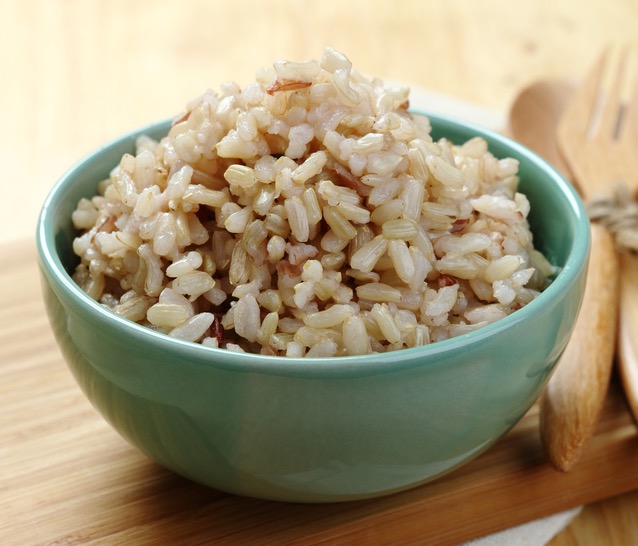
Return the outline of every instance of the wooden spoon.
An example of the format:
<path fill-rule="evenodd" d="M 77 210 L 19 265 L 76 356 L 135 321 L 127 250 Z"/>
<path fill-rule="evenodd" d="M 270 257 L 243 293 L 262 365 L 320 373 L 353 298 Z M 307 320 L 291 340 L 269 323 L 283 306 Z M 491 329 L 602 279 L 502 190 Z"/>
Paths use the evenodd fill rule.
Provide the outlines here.
<path fill-rule="evenodd" d="M 597 225 L 592 225 L 592 251 L 583 303 L 571 338 L 541 400 L 541 436 L 547 457 L 553 466 L 562 471 L 568 471 L 574 466 L 594 432 L 607 391 L 613 359 L 616 336 L 616 315 L 610 316 L 607 303 L 616 297 L 616 288 L 607 282 L 607 278 L 616 278 L 617 261 L 613 252 L 613 246 L 597 244 L 598 240 L 609 238 L 605 229 Z M 557 126 L 562 112 L 570 97 L 572 87 L 564 81 L 550 80 L 536 83 L 526 89 L 517 97 L 510 110 L 510 130 L 513 137 L 549 161 L 568 179 L 573 178 L 559 151 L 556 135 Z M 599 248 L 607 249 L 599 255 Z"/>
<path fill-rule="evenodd" d="M 574 183 L 569 169 L 561 154 L 557 140 L 556 133 L 560 117 L 570 98 L 573 88 L 570 84 L 563 80 L 540 80 L 523 89 L 516 98 L 511 107 L 508 120 L 509 126 L 509 132 L 516 140 L 537 153 L 554 166 L 565 178 Z"/>
<path fill-rule="evenodd" d="M 618 360 L 619 371 L 627 401 L 633 415 L 634 422 L 638 425 L 638 255 L 630 253 L 622 253 L 620 257 L 620 275 L 621 295 L 619 325 Z"/>

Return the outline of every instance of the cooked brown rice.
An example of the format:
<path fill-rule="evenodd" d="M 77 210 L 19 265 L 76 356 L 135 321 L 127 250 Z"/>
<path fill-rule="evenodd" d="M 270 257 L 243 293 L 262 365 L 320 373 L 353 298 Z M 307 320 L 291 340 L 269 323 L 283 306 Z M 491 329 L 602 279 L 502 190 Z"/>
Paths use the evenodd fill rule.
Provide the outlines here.
<path fill-rule="evenodd" d="M 232 350 L 295 357 L 325 357 L 387 351 L 423 345 L 462 334 L 503 318 L 533 300 L 545 286 L 553 268 L 534 247 L 528 223 L 529 201 L 518 190 L 518 161 L 497 158 L 489 152 L 486 141 L 477 137 L 459 145 L 431 138 L 428 118 L 409 113 L 407 88 L 391 88 L 357 73 L 344 55 L 328 47 L 320 62 L 277 62 L 243 90 L 234 83 L 223 84 L 219 93 L 208 91 L 187 105 L 186 112 L 176 118 L 167 136 L 156 142 L 145 136 L 138 140 L 136 155 L 124 155 L 93 199 L 81 199 L 71 219 L 81 232 L 72 245 L 81 262 L 73 278 L 92 297 L 122 316 L 179 339 Z"/>

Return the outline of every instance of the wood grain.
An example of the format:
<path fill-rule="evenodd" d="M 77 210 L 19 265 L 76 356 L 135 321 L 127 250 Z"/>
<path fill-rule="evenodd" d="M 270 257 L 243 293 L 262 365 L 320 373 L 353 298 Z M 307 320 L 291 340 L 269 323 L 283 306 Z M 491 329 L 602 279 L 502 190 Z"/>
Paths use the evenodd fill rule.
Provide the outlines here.
<path fill-rule="evenodd" d="M 558 473 L 546 462 L 538 435 L 538 410 L 534 407 L 506 437 L 478 459 L 439 480 L 413 490 L 375 500 L 332 505 L 296 505 L 243 498 L 201 487 L 157 466 L 125 442 L 97 414 L 75 384 L 53 340 L 43 308 L 32 240 L 0 246 L 1 265 L 0 322 L 10 327 L 0 330 L 0 343 L 4 355 L 0 369 L 0 477 L 0 533 L 4 544 L 197 544 L 205 543 L 348 544 L 453 544 L 578 505 L 612 497 L 638 488 L 638 435 L 623 398 L 615 388 L 607 399 L 602 419 L 578 466 L 568 474 Z"/>

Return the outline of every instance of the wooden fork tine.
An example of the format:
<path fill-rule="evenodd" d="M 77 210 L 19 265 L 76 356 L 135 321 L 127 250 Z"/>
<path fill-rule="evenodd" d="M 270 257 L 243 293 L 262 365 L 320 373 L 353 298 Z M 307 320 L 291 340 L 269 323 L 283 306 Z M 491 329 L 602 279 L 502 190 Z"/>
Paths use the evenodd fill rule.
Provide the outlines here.
<path fill-rule="evenodd" d="M 609 138 L 616 135 L 618 129 L 619 117 L 621 113 L 622 95 L 622 87 L 626 70 L 627 49 L 623 49 L 620 53 L 618 61 L 615 66 L 611 78 L 611 84 L 606 90 L 603 86 L 601 81 L 600 90 L 600 116 L 598 121 L 596 134 L 600 134 L 602 138 Z M 611 53 L 608 48 L 605 52 L 607 63 L 612 64 Z"/>
<path fill-rule="evenodd" d="M 623 114 L 623 127 L 621 137 L 634 142 L 638 142 L 638 69 L 634 71 L 633 86 L 630 97 Z M 633 62 L 637 64 L 638 60 L 634 55 Z"/>
<path fill-rule="evenodd" d="M 568 140 L 579 134 L 582 140 L 588 133 L 592 117 L 595 111 L 599 92 L 600 83 L 602 79 L 604 68 L 608 54 L 608 50 L 605 50 L 601 55 L 585 79 L 580 87 L 575 93 L 561 118 L 558 130 L 559 135 L 564 134 L 564 139 Z"/>

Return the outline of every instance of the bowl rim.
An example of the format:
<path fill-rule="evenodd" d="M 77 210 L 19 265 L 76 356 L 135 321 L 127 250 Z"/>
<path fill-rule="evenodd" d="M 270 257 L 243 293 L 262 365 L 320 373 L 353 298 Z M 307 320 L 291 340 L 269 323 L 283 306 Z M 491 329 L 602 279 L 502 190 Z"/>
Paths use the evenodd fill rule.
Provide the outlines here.
<path fill-rule="evenodd" d="M 74 164 L 58 179 L 43 202 L 37 221 L 36 242 L 39 266 L 43 273 L 58 288 L 52 287 L 58 298 L 61 291 L 96 318 L 106 321 L 119 332 L 156 345 L 158 350 L 187 352 L 191 358 L 178 365 L 196 364 L 273 374 L 315 376 L 333 375 L 337 372 L 364 372 L 368 374 L 394 372 L 400 369 L 417 365 L 426 357 L 431 364 L 437 355 L 461 350 L 466 351 L 485 342 L 489 338 L 533 316 L 555 300 L 556 296 L 577 281 L 587 263 L 590 244 L 589 222 L 585 208 L 575 189 L 554 167 L 534 152 L 516 141 L 489 128 L 451 116 L 419 109 L 411 109 L 411 113 L 427 116 L 432 125 L 452 125 L 487 140 L 491 148 L 494 142 L 523 157 L 549 176 L 567 202 L 574 216 L 576 229 L 574 245 L 570 248 L 564 265 L 550 285 L 534 300 L 516 312 L 471 332 L 423 346 L 382 353 L 324 358 L 298 358 L 247 353 L 208 347 L 195 343 L 175 339 L 119 316 L 88 296 L 70 277 L 56 251 L 55 235 L 49 225 L 59 196 L 66 188 L 70 179 L 100 155 L 129 141 L 133 143 L 137 136 L 169 129 L 173 119 L 166 119 L 137 128 L 110 140 L 85 155 Z"/>

